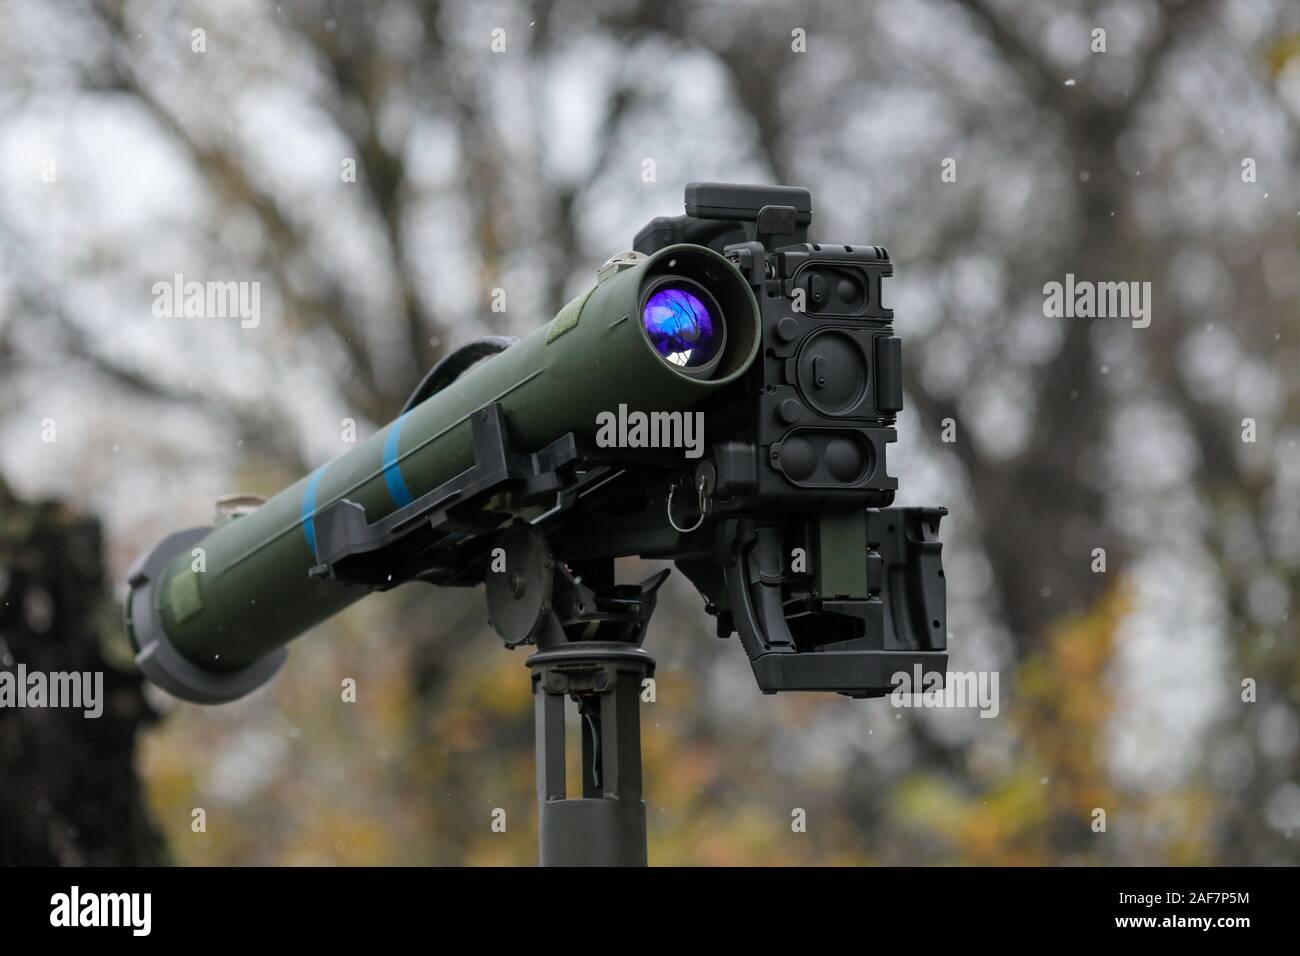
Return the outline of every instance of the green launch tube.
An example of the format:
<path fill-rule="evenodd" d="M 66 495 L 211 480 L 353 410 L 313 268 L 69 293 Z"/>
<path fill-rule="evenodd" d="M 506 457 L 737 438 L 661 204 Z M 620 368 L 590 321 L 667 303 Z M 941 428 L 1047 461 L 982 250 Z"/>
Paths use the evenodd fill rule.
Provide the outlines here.
<path fill-rule="evenodd" d="M 317 469 L 249 513 L 223 521 L 215 529 L 197 528 L 172 534 L 134 564 L 130 574 L 125 623 L 140 667 L 155 684 L 184 699 L 210 704 L 236 699 L 268 680 L 283 662 L 285 643 L 364 596 L 364 591 L 310 578 L 308 571 L 317 563 L 314 518 L 325 507 L 343 498 L 361 505 L 372 523 L 451 479 L 474 464 L 469 415 L 491 403 L 501 403 L 513 442 L 522 451 L 535 451 L 568 432 L 593 436 L 597 414 L 623 405 L 646 412 L 684 410 L 744 375 L 756 356 L 761 336 L 758 304 L 745 278 L 726 258 L 702 246 L 676 244 L 647 257 L 618 257 L 600 271 L 596 285 L 567 304 L 550 322 L 500 353 L 477 364 L 364 442 Z M 703 309 L 712 347 L 684 345 L 673 309 Z"/>

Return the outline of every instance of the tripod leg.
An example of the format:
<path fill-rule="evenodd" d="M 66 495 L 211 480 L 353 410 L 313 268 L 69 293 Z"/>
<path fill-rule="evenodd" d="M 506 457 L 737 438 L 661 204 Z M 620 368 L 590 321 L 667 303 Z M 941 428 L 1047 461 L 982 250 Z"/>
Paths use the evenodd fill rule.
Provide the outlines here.
<path fill-rule="evenodd" d="M 564 720 L 564 697 L 559 695 L 535 692 L 535 748 L 538 802 L 543 808 L 549 800 L 563 800 L 566 793 L 566 766 Z"/>

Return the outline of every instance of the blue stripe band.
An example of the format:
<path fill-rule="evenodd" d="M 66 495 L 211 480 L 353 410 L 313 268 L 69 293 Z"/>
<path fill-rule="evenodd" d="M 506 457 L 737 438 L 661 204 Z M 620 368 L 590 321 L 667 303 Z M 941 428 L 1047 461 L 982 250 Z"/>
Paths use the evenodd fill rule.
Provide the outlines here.
<path fill-rule="evenodd" d="M 401 428 L 409 412 L 397 419 L 390 428 L 385 439 L 382 464 L 385 480 L 390 496 L 397 507 L 401 507 L 410 503 L 413 498 L 403 481 L 398 462 L 398 450 Z"/>
<path fill-rule="evenodd" d="M 311 475 L 305 488 L 300 512 L 304 534 L 314 556 L 316 552 L 316 540 L 314 526 L 314 517 L 316 510 L 316 498 L 319 485 L 327 466 L 323 466 Z"/>

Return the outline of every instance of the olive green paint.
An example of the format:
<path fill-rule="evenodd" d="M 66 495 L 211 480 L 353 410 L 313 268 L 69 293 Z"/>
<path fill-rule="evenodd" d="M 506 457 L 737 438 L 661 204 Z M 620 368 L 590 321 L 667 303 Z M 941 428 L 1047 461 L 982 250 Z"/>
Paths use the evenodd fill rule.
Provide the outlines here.
<path fill-rule="evenodd" d="M 611 274 L 567 305 L 554 320 L 501 353 L 481 362 L 410 411 L 401 421 L 396 460 L 401 480 L 415 499 L 473 465 L 469 415 L 492 402 L 502 403 L 512 442 L 522 450 L 534 451 L 570 430 L 592 436 L 597 413 L 623 404 L 646 411 L 687 409 L 712 391 L 738 380 L 752 362 L 759 346 L 759 307 L 741 274 L 722 256 L 696 245 L 665 248 L 636 266 Z M 308 577 L 317 558 L 308 543 L 302 508 L 311 474 L 280 492 L 254 511 L 220 524 L 199 543 L 205 552 L 205 571 L 193 572 L 189 553 L 179 556 L 165 574 L 160 610 L 162 624 L 175 647 L 199 666 L 225 670 L 245 666 L 362 597 L 364 591 Z M 660 358 L 637 322 L 619 321 L 639 311 L 643 287 L 662 275 L 678 273 L 718 283 L 730 299 L 722 302 L 730 330 L 724 363 L 712 380 L 689 379 Z M 371 523 L 396 509 L 383 474 L 385 442 L 395 422 L 320 469 L 314 513 L 344 497 L 363 506 Z"/>

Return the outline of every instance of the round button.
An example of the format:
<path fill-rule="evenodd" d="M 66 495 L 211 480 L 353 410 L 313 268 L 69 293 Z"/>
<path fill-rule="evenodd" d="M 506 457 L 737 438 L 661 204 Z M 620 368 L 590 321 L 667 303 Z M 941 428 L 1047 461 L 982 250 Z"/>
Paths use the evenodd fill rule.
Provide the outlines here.
<path fill-rule="evenodd" d="M 799 336 L 799 324 L 793 317 L 783 317 L 776 325 L 775 330 L 777 337 L 786 343 L 794 341 Z"/>
<path fill-rule="evenodd" d="M 824 462 L 828 471 L 837 481 L 847 484 L 853 484 L 861 479 L 867 469 L 868 454 L 857 439 L 837 436 L 828 440 L 824 453 Z"/>
<path fill-rule="evenodd" d="M 807 480 L 816 470 L 816 450 L 809 440 L 800 436 L 794 436 L 781 443 L 781 464 L 786 475 L 793 480 L 798 481 Z"/>
<path fill-rule="evenodd" d="M 855 340 L 848 333 L 838 330 L 828 330 L 811 335 L 799 352 L 797 363 L 797 378 L 799 390 L 806 403 L 823 415 L 831 417 L 849 414 L 861 403 L 868 383 L 869 371 L 865 356 Z"/>
<path fill-rule="evenodd" d="M 781 421 L 787 424 L 796 424 L 802 417 L 803 409 L 799 402 L 792 399 L 787 399 L 780 403 L 777 410 L 777 414 Z"/>

